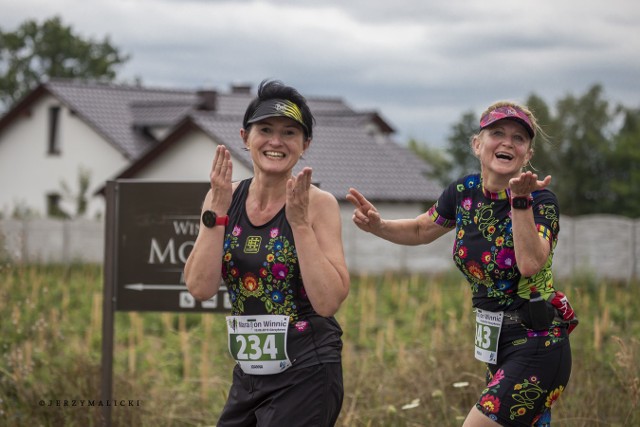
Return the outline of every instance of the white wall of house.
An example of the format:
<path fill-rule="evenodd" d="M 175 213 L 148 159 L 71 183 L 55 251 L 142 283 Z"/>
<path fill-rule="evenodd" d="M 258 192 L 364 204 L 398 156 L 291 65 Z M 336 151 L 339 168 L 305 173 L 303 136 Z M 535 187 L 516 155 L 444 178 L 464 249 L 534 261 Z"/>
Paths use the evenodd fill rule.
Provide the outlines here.
<path fill-rule="evenodd" d="M 127 159 L 108 142 L 80 118 L 51 96 L 43 98 L 31 107 L 31 113 L 21 117 L 8 126 L 0 136 L 0 210 L 5 216 L 9 216 L 17 206 L 27 208 L 42 216 L 47 215 L 47 193 L 62 193 L 62 182 L 66 182 L 72 193 L 78 194 L 78 181 L 80 170 L 84 168 L 90 172 L 89 196 L 106 181 L 115 171 L 123 169 L 128 163 Z M 49 108 L 59 106 L 57 137 L 61 153 L 57 155 L 49 154 Z M 92 198 L 88 208 L 89 218 L 104 211 L 104 201 L 102 197 Z M 76 213 L 73 204 L 69 209 L 71 214 Z"/>
<path fill-rule="evenodd" d="M 194 131 L 183 137 L 178 143 L 173 145 L 160 156 L 136 175 L 136 179 L 179 182 L 190 181 L 196 181 L 205 182 L 209 181 L 209 176 L 216 148 L 218 144 L 202 131 Z M 233 175 L 232 180 L 241 180 L 253 175 L 253 170 L 245 166 L 237 159 L 232 158 L 233 166 Z"/>

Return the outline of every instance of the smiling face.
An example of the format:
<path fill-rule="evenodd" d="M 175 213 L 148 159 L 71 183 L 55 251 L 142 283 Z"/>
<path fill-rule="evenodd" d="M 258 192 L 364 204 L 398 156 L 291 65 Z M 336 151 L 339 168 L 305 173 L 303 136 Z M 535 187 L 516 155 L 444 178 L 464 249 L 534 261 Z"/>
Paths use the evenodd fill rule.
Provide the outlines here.
<path fill-rule="evenodd" d="M 530 137 L 524 126 L 514 120 L 504 119 L 492 124 L 481 131 L 473 140 L 472 144 L 475 155 L 480 159 L 484 181 L 507 178 L 508 179 L 518 175 L 524 166 L 531 158 L 533 154 Z"/>
<path fill-rule="evenodd" d="M 290 175 L 293 168 L 310 143 L 310 140 L 305 140 L 304 131 L 301 125 L 292 119 L 285 117 L 270 117 L 252 124 L 248 132 L 242 129 L 241 136 L 250 152 L 256 172 L 276 173 Z"/>

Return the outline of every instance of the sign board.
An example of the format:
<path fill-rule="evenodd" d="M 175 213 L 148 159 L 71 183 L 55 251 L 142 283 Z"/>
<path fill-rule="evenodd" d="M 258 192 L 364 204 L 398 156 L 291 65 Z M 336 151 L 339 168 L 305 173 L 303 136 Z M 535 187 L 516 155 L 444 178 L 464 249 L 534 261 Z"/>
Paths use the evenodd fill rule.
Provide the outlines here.
<path fill-rule="evenodd" d="M 210 183 L 168 182 L 157 182 L 130 180 L 119 180 L 107 183 L 115 188 L 109 192 L 115 199 L 106 203 L 113 203 L 115 220 L 112 228 L 115 235 L 114 249 L 115 272 L 114 309 L 122 311 L 150 311 L 225 312 L 231 309 L 229 297 L 223 283 L 218 294 L 208 301 L 197 301 L 188 291 L 184 282 L 183 269 L 199 230 L 201 205 L 209 188 Z"/>

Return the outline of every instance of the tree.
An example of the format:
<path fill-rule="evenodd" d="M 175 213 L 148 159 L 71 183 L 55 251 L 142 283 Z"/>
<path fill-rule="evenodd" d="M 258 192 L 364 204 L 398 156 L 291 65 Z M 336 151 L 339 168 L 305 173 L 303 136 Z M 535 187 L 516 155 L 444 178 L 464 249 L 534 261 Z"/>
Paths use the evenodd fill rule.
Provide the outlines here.
<path fill-rule="evenodd" d="M 451 168 L 451 162 L 445 152 L 441 149 L 430 147 L 426 144 L 421 143 L 412 138 L 408 144 L 408 148 L 413 152 L 422 158 L 425 162 L 431 166 L 431 170 L 428 174 L 428 178 L 437 179 L 443 186 L 448 184 L 450 180 L 449 172 Z"/>
<path fill-rule="evenodd" d="M 58 213 L 60 217 L 74 217 L 76 218 L 83 217 L 87 212 L 89 200 L 89 194 L 91 179 L 91 171 L 88 169 L 80 166 L 78 172 L 77 191 L 74 191 L 63 179 L 60 184 L 62 191 L 63 201 L 68 205 L 73 206 L 74 214 L 70 214 L 71 209 L 61 209 Z"/>
<path fill-rule="evenodd" d="M 452 164 L 450 171 L 450 179 L 480 170 L 480 165 L 471 148 L 471 137 L 479 131 L 479 120 L 474 113 L 470 111 L 464 114 L 459 122 L 455 124 L 451 128 L 451 133 L 448 139 L 449 145 L 446 152 L 451 156 Z"/>
<path fill-rule="evenodd" d="M 111 45 L 107 36 L 103 41 L 86 40 L 75 34 L 69 26 L 64 26 L 58 16 L 45 21 L 41 26 L 35 20 L 29 20 L 20 25 L 16 31 L 6 32 L 0 29 L 0 105 L 8 107 L 24 96 L 39 83 L 49 78 L 67 78 L 90 79 L 113 81 L 116 76 L 116 67 L 126 62 L 130 58 L 120 54 L 117 48 Z"/>
<path fill-rule="evenodd" d="M 554 190 L 561 201 L 561 211 L 568 215 L 574 215 L 607 212 L 606 207 L 610 205 L 612 193 L 609 188 L 612 171 L 607 166 L 613 146 L 611 125 L 613 117 L 608 102 L 602 98 L 603 91 L 601 85 L 595 85 L 579 98 L 569 95 L 557 102 L 557 114 L 554 120 L 555 134 L 551 135 L 557 144 L 556 156 L 557 162 L 552 174 L 558 178 Z"/>
<path fill-rule="evenodd" d="M 551 174 L 553 176 L 558 167 L 558 157 L 556 153 L 558 149 L 558 144 L 551 136 L 557 134 L 556 124 L 552 116 L 549 108 L 543 99 L 532 93 L 527 99 L 526 104 L 530 111 L 534 114 L 541 129 L 536 138 L 533 149 L 534 153 L 532 159 L 526 169 L 531 170 L 539 175 L 544 176 Z"/>
<path fill-rule="evenodd" d="M 613 196 L 608 212 L 615 213 L 622 212 L 626 215 L 637 218 L 640 216 L 640 109 L 630 109 L 623 107 L 618 107 L 617 112 L 623 115 L 622 127 L 615 137 L 614 149 L 610 156 L 611 161 L 608 166 L 611 170 L 613 176 L 609 182 L 610 190 Z"/>

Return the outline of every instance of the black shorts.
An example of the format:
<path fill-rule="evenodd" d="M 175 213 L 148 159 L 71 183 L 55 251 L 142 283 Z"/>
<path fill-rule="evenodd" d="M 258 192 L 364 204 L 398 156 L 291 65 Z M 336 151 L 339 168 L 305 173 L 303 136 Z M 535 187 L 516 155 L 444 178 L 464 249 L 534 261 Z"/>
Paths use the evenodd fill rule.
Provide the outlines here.
<path fill-rule="evenodd" d="M 340 412 L 344 395 L 341 363 L 326 363 L 298 369 L 291 369 L 275 375 L 247 375 L 237 365 L 233 372 L 233 380 L 228 399 L 218 422 L 217 427 L 264 427 L 271 426 L 330 427 L 334 426 Z"/>
<path fill-rule="evenodd" d="M 502 426 L 513 426 L 550 425 L 551 420 L 550 411 L 553 404 L 566 388 L 571 373 L 572 361 L 570 345 L 566 327 L 553 327 L 549 331 L 533 332 L 520 327 L 515 329 L 503 327 L 500 339 L 497 364 L 488 364 L 488 373 L 487 384 L 476 404 L 479 409 Z"/>

